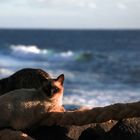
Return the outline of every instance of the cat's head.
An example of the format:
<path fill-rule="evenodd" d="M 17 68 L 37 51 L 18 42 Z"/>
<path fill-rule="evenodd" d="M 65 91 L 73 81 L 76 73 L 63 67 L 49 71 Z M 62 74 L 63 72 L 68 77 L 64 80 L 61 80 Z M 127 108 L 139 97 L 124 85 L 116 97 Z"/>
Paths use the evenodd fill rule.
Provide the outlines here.
<path fill-rule="evenodd" d="M 48 98 L 58 100 L 62 100 L 64 88 L 63 84 L 64 82 L 64 74 L 62 74 L 57 77 L 58 78 L 48 80 L 48 82 L 44 84 L 42 88 L 41 87 L 41 91 L 42 89 L 43 91 Z"/>

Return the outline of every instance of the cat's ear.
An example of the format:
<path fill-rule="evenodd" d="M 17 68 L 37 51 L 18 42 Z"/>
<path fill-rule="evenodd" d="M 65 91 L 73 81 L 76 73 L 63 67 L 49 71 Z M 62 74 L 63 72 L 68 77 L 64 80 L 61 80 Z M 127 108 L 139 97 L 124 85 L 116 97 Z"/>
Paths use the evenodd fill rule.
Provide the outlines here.
<path fill-rule="evenodd" d="M 65 77 L 64 78 L 64 74 L 59 75 L 56 79 L 56 81 L 57 81 L 62 85 L 63 85 Z"/>

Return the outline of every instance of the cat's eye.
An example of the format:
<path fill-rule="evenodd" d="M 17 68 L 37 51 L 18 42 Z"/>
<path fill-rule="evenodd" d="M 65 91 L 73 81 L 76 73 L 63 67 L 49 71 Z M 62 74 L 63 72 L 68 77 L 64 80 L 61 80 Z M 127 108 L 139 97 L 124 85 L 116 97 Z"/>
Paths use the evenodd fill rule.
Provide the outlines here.
<path fill-rule="evenodd" d="M 57 87 L 52 87 L 52 93 L 57 93 L 59 90 Z"/>

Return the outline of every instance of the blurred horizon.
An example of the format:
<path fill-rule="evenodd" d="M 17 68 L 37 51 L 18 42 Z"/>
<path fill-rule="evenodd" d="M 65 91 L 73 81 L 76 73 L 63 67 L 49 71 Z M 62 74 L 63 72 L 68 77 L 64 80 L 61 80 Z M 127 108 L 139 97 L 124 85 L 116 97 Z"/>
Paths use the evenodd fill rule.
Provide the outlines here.
<path fill-rule="evenodd" d="M 40 28 L 37 28 L 35 27 L 36 28 L 28 27 L 25 28 L 23 27 L 18 28 L 17 26 L 17 28 L 9 27 L 4 28 L 6 27 L 0 27 L 0 30 L 53 30 L 51 31 L 55 30 L 55 31 L 59 30 L 57 31 L 62 30 L 70 31 L 71 29 L 71 31 L 76 30 L 81 30 L 85 31 L 83 30 L 87 31 L 85 30 L 90 31 L 128 31 L 126 30 L 130 31 L 128 30 L 132 31 L 130 30 L 134 31 L 132 30 L 137 31 L 139 31 L 140 29 L 140 28 L 42 28 L 44 27 Z"/>

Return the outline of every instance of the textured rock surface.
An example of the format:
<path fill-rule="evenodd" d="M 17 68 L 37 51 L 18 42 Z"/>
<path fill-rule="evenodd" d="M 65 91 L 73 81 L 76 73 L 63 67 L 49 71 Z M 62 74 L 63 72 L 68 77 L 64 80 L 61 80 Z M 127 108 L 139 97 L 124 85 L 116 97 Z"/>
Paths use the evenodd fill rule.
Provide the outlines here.
<path fill-rule="evenodd" d="M 117 121 L 109 121 L 104 123 L 98 124 L 92 124 L 81 126 L 69 126 L 65 127 L 55 126 L 48 127 L 46 126 L 42 126 L 38 128 L 30 129 L 25 131 L 27 134 L 35 139 L 40 140 L 59 140 L 57 139 L 64 140 L 125 140 L 123 139 L 132 140 L 140 140 L 140 118 L 131 118 L 133 119 L 128 119 L 121 121 L 115 122 Z"/>

